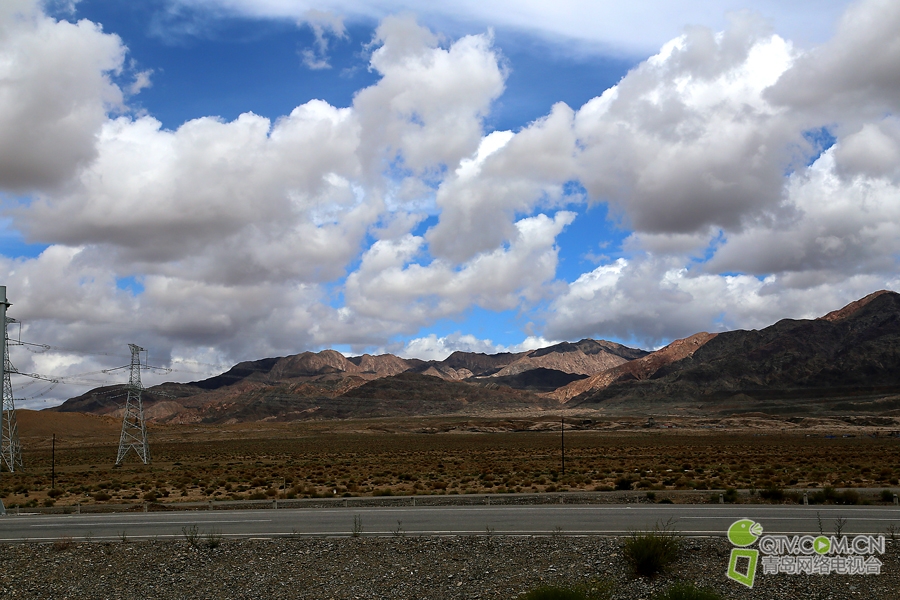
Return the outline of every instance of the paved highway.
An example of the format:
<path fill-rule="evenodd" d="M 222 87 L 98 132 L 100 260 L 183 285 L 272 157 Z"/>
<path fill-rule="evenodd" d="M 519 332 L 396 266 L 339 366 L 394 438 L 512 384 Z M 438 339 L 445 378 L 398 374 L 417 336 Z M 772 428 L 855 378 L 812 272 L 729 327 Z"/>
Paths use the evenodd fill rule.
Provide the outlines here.
<path fill-rule="evenodd" d="M 617 535 L 651 529 L 658 523 L 670 522 L 675 530 L 685 535 L 724 535 L 730 524 L 741 518 L 750 518 L 762 523 L 766 533 L 819 533 L 820 524 L 826 534 L 834 533 L 838 520 L 844 519 L 843 534 L 884 534 L 893 528 L 900 534 L 900 508 L 863 506 L 659 505 L 628 506 L 618 505 L 541 505 L 534 506 L 341 507 L 268 510 L 221 510 L 67 515 L 9 514 L 0 518 L 0 542 L 46 542 L 68 537 L 78 540 L 162 539 L 181 538 L 195 526 L 197 532 L 219 534 L 223 537 L 266 538 L 285 536 L 347 536 L 352 534 L 355 522 L 361 526 L 361 535 L 484 535 L 488 533 L 511 535 L 552 534 Z"/>

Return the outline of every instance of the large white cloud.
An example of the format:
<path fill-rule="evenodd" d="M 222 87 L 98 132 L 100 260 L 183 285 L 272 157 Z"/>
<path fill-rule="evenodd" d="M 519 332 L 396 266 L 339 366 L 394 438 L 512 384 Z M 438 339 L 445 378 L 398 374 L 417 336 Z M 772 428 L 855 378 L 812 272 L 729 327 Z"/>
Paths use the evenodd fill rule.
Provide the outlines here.
<path fill-rule="evenodd" d="M 260 279 L 303 277 L 310 280 L 339 276 L 345 263 L 358 252 L 358 244 L 368 225 L 377 218 L 377 210 L 363 204 L 352 188 L 360 169 L 356 155 L 360 129 L 349 109 L 336 109 L 318 100 L 299 107 L 272 126 L 267 119 L 246 113 L 228 124 L 208 117 L 188 122 L 175 131 L 162 130 L 159 123 L 148 116 L 134 120 L 124 117 L 108 122 L 99 135 L 98 156 L 67 193 L 43 195 L 20 213 L 20 222 L 32 240 L 77 245 L 92 244 L 109 246 L 124 264 L 137 264 L 152 271 L 235 284 Z"/>
<path fill-rule="evenodd" d="M 793 216 L 771 226 L 757 226 L 732 236 L 718 249 L 706 268 L 715 271 L 740 271 L 758 274 L 781 274 L 786 277 L 810 281 L 817 279 L 837 283 L 856 273 L 890 273 L 895 270 L 900 249 L 900 188 L 895 180 L 858 174 L 850 178 L 843 178 L 835 172 L 835 152 L 829 151 L 816 161 L 806 174 L 794 176 L 788 188 L 788 203 L 794 210 Z"/>
<path fill-rule="evenodd" d="M 379 175 L 399 159 L 399 167 L 420 175 L 448 166 L 452 167 L 476 149 L 482 134 L 482 121 L 489 111 L 490 104 L 503 90 L 505 77 L 488 35 L 467 36 L 453 43 L 449 49 L 440 48 L 434 34 L 417 24 L 412 16 L 386 18 L 376 30 L 375 42 L 382 44 L 371 56 L 371 67 L 382 76 L 378 84 L 360 91 L 353 101 L 362 126 L 364 161 Z"/>
<path fill-rule="evenodd" d="M 424 265 L 416 262 L 422 252 L 424 241 L 421 237 L 409 235 L 397 241 L 378 240 L 364 255 L 359 269 L 348 277 L 345 288 L 346 305 L 358 314 L 402 322 L 414 330 L 439 318 L 460 314 L 472 305 L 494 310 L 514 309 L 523 302 L 533 303 L 546 296 L 548 291 L 545 286 L 553 280 L 556 271 L 558 249 L 555 244 L 556 238 L 575 217 L 574 212 L 560 211 L 552 219 L 542 214 L 516 222 L 516 234 L 510 244 L 478 255 L 458 268 L 438 258 Z"/>
<path fill-rule="evenodd" d="M 884 273 L 845 275 L 836 280 L 807 281 L 800 285 L 775 275 L 765 277 L 709 273 L 685 268 L 685 261 L 672 257 L 662 258 L 642 256 L 634 259 L 619 259 L 584 274 L 571 284 L 566 292 L 555 299 L 550 309 L 545 336 L 572 340 L 580 336 L 614 337 L 645 348 L 653 348 L 700 331 L 723 331 L 736 328 L 763 328 L 783 318 L 814 318 L 881 288 L 900 288 L 900 277 Z"/>
<path fill-rule="evenodd" d="M 38 1 L 15 0 L 3 3 L 0 13 L 0 149 L 0 188 L 23 193 L 36 188 L 53 188 L 59 186 L 95 156 L 95 135 L 106 120 L 108 110 L 122 105 L 122 91 L 110 81 L 110 75 L 122 69 L 125 50 L 118 36 L 104 33 L 97 24 L 84 20 L 74 23 L 56 21 L 42 14 Z"/>
<path fill-rule="evenodd" d="M 900 27 L 900 5 L 892 0 L 866 0 L 855 3 L 842 16 L 835 36 L 826 43 L 804 54 L 767 94 L 774 102 L 799 108 L 814 114 L 854 122 L 862 119 L 882 116 L 885 109 L 895 112 L 900 108 L 900 45 L 897 32 Z"/>
<path fill-rule="evenodd" d="M 788 114 L 765 101 L 761 94 L 792 64 L 791 44 L 765 31 L 763 25 L 750 15 L 738 15 L 729 30 L 717 35 L 708 29 L 694 28 L 664 47 L 662 52 L 638 66 L 618 84 L 582 107 L 575 118 L 575 128 L 582 151 L 578 157 L 581 179 L 593 200 L 612 203 L 629 227 L 652 233 L 691 233 L 713 226 L 738 230 L 745 217 L 779 204 L 785 172 L 795 158 L 792 153 L 804 140 Z"/>
<path fill-rule="evenodd" d="M 561 103 L 554 106 L 550 114 L 513 135 L 509 132 L 495 132 L 486 137 L 474 158 L 462 162 L 456 172 L 442 183 L 436 195 L 436 202 L 441 211 L 439 223 L 428 232 L 427 237 L 432 254 L 451 261 L 461 262 L 509 241 L 516 234 L 515 221 L 518 215 L 529 214 L 538 206 L 551 206 L 563 197 L 563 183 L 575 174 L 575 138 L 572 126 L 573 113 L 569 107 Z"/>

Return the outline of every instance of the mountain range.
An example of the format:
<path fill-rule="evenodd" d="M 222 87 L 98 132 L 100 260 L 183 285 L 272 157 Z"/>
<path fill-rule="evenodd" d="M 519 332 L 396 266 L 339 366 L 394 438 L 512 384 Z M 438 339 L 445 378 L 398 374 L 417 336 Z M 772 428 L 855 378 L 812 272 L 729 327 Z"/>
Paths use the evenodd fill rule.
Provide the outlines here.
<path fill-rule="evenodd" d="M 549 411 L 563 407 L 612 414 L 706 414 L 761 411 L 789 414 L 809 414 L 833 411 L 887 413 L 900 410 L 900 294 L 883 289 L 815 320 L 784 319 L 764 329 L 695 334 L 650 352 L 607 341 L 586 339 L 519 353 L 492 354 L 455 352 L 442 361 L 407 360 L 390 354 L 349 357 L 332 350 L 242 362 L 218 376 L 190 383 L 167 383 L 150 388 L 142 395 L 147 420 L 168 423 L 230 423 L 248 421 L 378 417 L 498 412 Z M 119 415 L 123 408 L 122 385 L 95 389 L 48 410 Z"/>

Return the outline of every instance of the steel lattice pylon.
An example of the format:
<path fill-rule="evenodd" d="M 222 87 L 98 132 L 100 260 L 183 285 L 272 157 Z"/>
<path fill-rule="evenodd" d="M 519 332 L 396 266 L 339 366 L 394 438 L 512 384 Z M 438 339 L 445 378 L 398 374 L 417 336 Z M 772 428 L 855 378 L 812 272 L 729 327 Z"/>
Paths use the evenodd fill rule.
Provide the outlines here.
<path fill-rule="evenodd" d="M 23 464 L 18 433 L 15 407 L 11 384 L 10 374 L 13 370 L 9 357 L 9 339 L 4 326 L 3 387 L 2 425 L 2 440 L 0 440 L 0 451 L 4 463 L 10 472 L 23 468 Z M 5 319 L 7 326 L 10 320 Z"/>
<path fill-rule="evenodd" d="M 144 464 L 150 464 L 150 453 L 143 411 L 141 396 L 143 389 L 140 376 L 140 354 L 144 349 L 134 344 L 128 344 L 131 351 L 130 378 L 127 387 L 127 396 L 119 447 L 115 466 L 121 465 L 129 450 L 133 449 Z"/>
<path fill-rule="evenodd" d="M 19 439 L 14 401 L 11 384 L 10 374 L 13 370 L 9 357 L 9 341 L 7 325 L 14 320 L 6 318 L 6 310 L 10 305 L 6 298 L 6 286 L 0 286 L 0 314 L 4 328 L 4 336 L 2 364 L 2 412 L 0 416 L 0 453 L 2 461 L 10 472 L 15 472 L 17 468 L 22 470 L 23 464 Z"/>

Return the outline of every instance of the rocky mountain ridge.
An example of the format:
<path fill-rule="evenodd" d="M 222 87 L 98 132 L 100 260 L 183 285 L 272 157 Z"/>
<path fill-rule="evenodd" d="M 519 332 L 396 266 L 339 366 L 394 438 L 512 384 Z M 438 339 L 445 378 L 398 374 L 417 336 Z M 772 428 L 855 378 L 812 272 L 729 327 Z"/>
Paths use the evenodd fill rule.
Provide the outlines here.
<path fill-rule="evenodd" d="M 655 406 L 692 405 L 701 410 L 739 410 L 745 407 L 772 412 L 821 409 L 882 412 L 900 409 L 900 293 L 880 291 L 817 319 L 807 320 L 785 319 L 760 330 L 739 330 L 723 332 L 709 338 L 678 360 L 660 363 L 658 367 L 649 369 L 640 377 L 622 376 L 610 379 L 610 373 L 601 374 L 607 379 L 567 400 L 570 406 L 588 407 L 638 405 L 650 410 Z M 643 359 L 647 361 L 668 349 L 663 349 Z"/>
<path fill-rule="evenodd" d="M 795 413 L 838 410 L 886 413 L 900 410 L 900 294 L 882 290 L 814 320 L 785 319 L 760 330 L 697 333 L 651 353 L 611 342 L 587 339 L 524 352 L 493 354 L 455 352 L 442 361 L 407 360 L 390 354 L 349 357 L 331 350 L 242 362 L 220 375 L 192 383 L 167 383 L 150 389 L 143 399 L 148 420 L 175 423 L 219 423 L 262 420 L 285 420 L 465 413 L 492 411 L 549 410 L 561 407 L 601 412 L 706 414 L 711 412 L 760 411 Z M 117 415 L 122 411 L 121 386 L 96 389 L 49 410 Z"/>
<path fill-rule="evenodd" d="M 369 415 L 432 414 L 452 413 L 459 410 L 542 409 L 558 404 L 555 400 L 534 395 L 595 372 L 644 356 L 647 352 L 612 342 L 585 339 L 575 343 L 564 342 L 545 348 L 523 352 L 493 354 L 455 352 L 441 362 L 405 359 L 390 354 L 349 357 L 331 349 L 239 363 L 220 375 L 192 383 L 168 383 L 153 387 L 144 396 L 145 416 L 151 421 L 180 423 L 201 422 L 227 422 L 268 419 L 330 418 Z M 116 415 L 122 411 L 121 385 L 92 390 L 50 410 L 64 412 L 74 411 Z M 365 387 L 370 383 L 387 378 L 401 380 Z M 396 398 L 385 398 L 384 390 L 392 390 Z M 419 402 L 423 394 L 429 397 L 429 402 Z"/>

